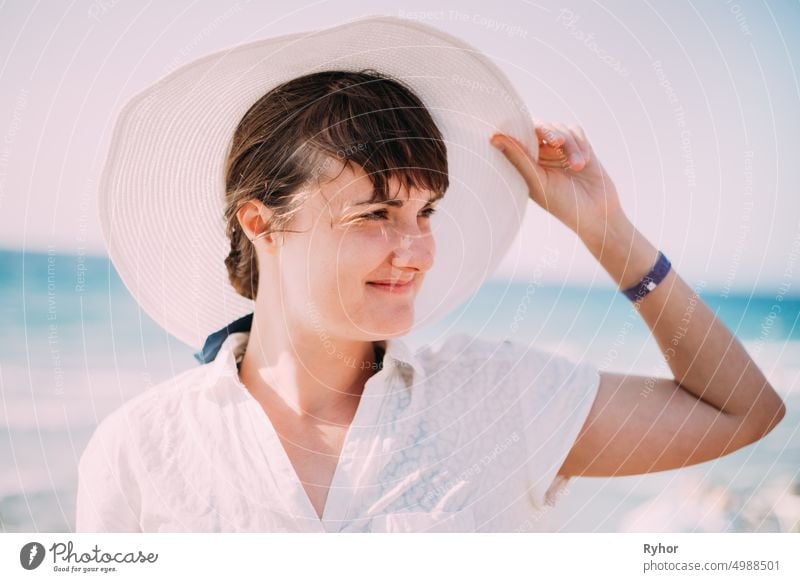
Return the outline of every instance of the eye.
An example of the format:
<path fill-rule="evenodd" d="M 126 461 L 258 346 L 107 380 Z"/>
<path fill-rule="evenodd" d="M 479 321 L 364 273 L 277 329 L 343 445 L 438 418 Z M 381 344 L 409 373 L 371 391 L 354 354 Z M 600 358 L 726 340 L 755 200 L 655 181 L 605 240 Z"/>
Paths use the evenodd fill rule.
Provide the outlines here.
<path fill-rule="evenodd" d="M 374 212 L 363 215 L 360 218 L 368 220 L 382 220 L 387 218 L 387 210 L 379 210 Z M 421 213 L 425 218 L 429 218 L 431 216 L 436 212 L 436 208 L 432 207 L 429 207 L 421 211 Z"/>
<path fill-rule="evenodd" d="M 379 210 L 374 212 L 363 215 L 360 218 L 368 220 L 379 220 L 387 218 L 387 210 Z"/>

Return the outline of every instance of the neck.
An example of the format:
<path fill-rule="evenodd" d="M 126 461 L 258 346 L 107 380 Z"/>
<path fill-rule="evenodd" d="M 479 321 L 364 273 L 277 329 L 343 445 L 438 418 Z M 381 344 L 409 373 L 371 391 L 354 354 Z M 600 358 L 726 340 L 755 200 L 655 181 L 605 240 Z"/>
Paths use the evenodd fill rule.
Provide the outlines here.
<path fill-rule="evenodd" d="M 365 383 L 377 370 L 374 343 L 326 337 L 322 340 L 317 330 L 288 329 L 284 322 L 268 317 L 260 317 L 256 309 L 247 346 L 239 370 L 240 380 L 259 402 L 270 403 L 297 416 L 298 420 L 321 421 L 352 417 L 360 399 Z"/>

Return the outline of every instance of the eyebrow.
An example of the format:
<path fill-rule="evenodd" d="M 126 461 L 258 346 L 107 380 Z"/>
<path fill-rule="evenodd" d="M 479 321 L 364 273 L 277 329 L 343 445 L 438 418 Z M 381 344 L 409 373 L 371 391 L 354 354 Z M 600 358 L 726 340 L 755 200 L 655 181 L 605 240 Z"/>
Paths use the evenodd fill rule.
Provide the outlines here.
<path fill-rule="evenodd" d="M 404 201 L 399 199 L 389 199 L 384 201 L 378 200 L 379 201 L 368 200 L 355 203 L 354 206 L 360 206 L 374 204 L 384 204 L 395 207 L 401 207 L 404 205 Z M 444 197 L 444 192 L 438 192 L 426 202 L 429 204 L 438 201 Z"/>

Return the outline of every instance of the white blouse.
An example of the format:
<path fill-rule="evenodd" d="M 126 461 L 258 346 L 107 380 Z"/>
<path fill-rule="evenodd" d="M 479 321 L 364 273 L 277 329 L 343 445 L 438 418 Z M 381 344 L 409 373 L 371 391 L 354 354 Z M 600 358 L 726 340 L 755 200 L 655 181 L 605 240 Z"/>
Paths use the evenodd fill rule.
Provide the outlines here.
<path fill-rule="evenodd" d="M 246 346 L 249 333 L 231 333 L 214 361 L 186 371 L 139 394 L 101 421 L 80 459 L 76 523 L 77 532 L 525 532 L 548 531 L 547 512 L 568 482 L 557 474 L 589 413 L 599 385 L 598 368 L 513 341 L 493 341 L 462 334 L 452 336 L 438 349 L 427 347 L 414 354 L 402 339 L 387 339 L 383 367 L 367 381 L 332 480 L 321 521 L 317 515 L 268 416 L 239 380 L 237 366 Z"/>

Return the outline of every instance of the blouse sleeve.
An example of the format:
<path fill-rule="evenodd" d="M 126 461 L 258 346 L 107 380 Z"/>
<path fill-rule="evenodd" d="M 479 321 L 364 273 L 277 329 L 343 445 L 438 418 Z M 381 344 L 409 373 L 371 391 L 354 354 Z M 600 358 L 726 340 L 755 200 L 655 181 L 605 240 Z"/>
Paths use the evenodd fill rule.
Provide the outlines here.
<path fill-rule="evenodd" d="M 569 453 L 587 418 L 597 393 L 600 378 L 599 371 L 594 365 L 584 362 L 575 362 L 564 356 L 552 353 L 518 342 L 507 340 L 503 342 L 508 359 L 505 364 L 512 370 L 512 388 L 517 391 L 524 440 L 528 448 L 527 460 L 525 470 L 529 481 L 531 499 L 535 508 L 541 509 L 546 505 L 553 507 L 569 480 L 557 474 Z"/>
<path fill-rule="evenodd" d="M 134 457 L 131 452 L 128 423 L 125 416 L 116 411 L 108 416 L 98 425 L 80 459 L 78 470 L 78 488 L 76 506 L 76 532 L 140 532 L 139 520 L 140 508 L 140 493 L 133 467 Z"/>

